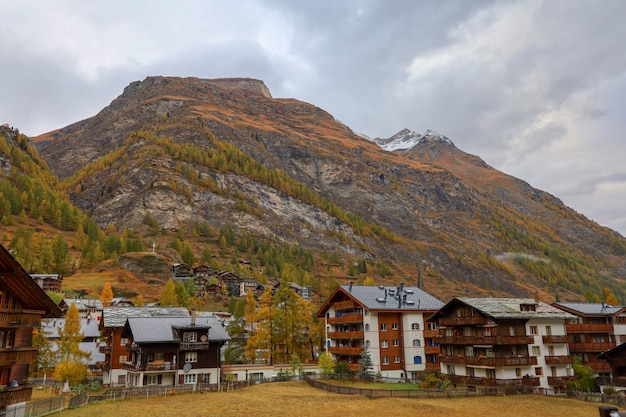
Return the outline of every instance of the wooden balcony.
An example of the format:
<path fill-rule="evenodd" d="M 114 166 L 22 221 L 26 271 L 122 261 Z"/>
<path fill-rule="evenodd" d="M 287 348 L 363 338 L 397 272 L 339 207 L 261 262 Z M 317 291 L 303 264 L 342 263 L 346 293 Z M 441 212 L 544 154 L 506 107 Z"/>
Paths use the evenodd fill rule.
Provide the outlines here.
<path fill-rule="evenodd" d="M 328 347 L 328 349 L 329 353 L 337 355 L 360 355 L 364 350 L 364 348 L 360 347 Z"/>
<path fill-rule="evenodd" d="M 608 385 L 618 387 L 626 387 L 626 377 L 609 378 L 605 377 L 600 377 L 595 379 L 598 385 Z"/>
<path fill-rule="evenodd" d="M 576 381 L 577 378 L 573 376 L 566 376 L 556 377 L 548 376 L 548 385 L 553 386 L 564 387 L 567 382 L 571 382 Z"/>
<path fill-rule="evenodd" d="M 350 331 L 348 332 L 328 332 L 327 337 L 330 339 L 363 339 L 364 337 L 364 331 Z"/>
<path fill-rule="evenodd" d="M 0 349 L 0 366 L 5 367 L 11 366 L 15 364 L 34 364 L 37 359 L 38 348 L 17 348 L 15 349 Z"/>
<path fill-rule="evenodd" d="M 567 336 L 563 335 L 551 335 L 547 336 L 542 336 L 543 343 L 546 344 L 562 344 L 567 343 Z"/>
<path fill-rule="evenodd" d="M 438 344 L 469 345 L 514 345 L 531 344 L 535 341 L 533 336 L 442 336 L 437 339 Z"/>
<path fill-rule="evenodd" d="M 108 345 L 101 345 L 99 348 L 99 352 L 105 354 L 110 354 L 112 351 L 112 346 Z"/>
<path fill-rule="evenodd" d="M 20 327 L 24 326 L 35 327 L 39 326 L 44 313 L 43 311 L 29 310 L 0 310 L 0 327 Z"/>
<path fill-rule="evenodd" d="M 24 385 L 16 387 L 5 387 L 0 393 L 0 407 L 4 408 L 9 405 L 30 401 L 32 394 L 32 386 L 28 385 Z"/>
<path fill-rule="evenodd" d="M 333 308 L 337 311 L 338 310 L 352 309 L 356 307 L 355 301 L 351 300 L 347 300 L 349 301 L 336 302 L 332 304 Z"/>
<path fill-rule="evenodd" d="M 181 342 L 179 346 L 180 350 L 182 351 L 195 350 L 193 351 L 202 350 L 208 350 L 209 348 L 209 343 L 208 341 L 206 342 Z"/>
<path fill-rule="evenodd" d="M 138 364 L 127 362 L 122 364 L 123 369 L 132 371 L 141 372 L 147 372 L 170 371 L 176 371 L 177 369 L 173 367 L 171 363 L 167 362 L 162 362 L 156 361 L 154 362 Z"/>
<path fill-rule="evenodd" d="M 466 317 L 457 317 L 443 318 L 439 318 L 438 322 L 439 326 L 454 326 L 477 325 L 483 325 L 487 324 L 487 318 L 483 316 L 470 316 Z"/>
<path fill-rule="evenodd" d="M 518 366 L 537 365 L 537 358 L 535 357 L 522 356 L 512 357 L 500 357 L 464 356 L 449 356 L 439 355 L 439 362 L 444 363 L 451 363 L 478 366 L 488 366 L 492 367 L 499 366 Z"/>
<path fill-rule="evenodd" d="M 440 346 L 434 346 L 426 345 L 424 348 L 425 354 L 439 354 L 441 351 Z"/>
<path fill-rule="evenodd" d="M 609 323 L 591 324 L 566 324 L 566 330 L 568 334 L 577 333 L 613 333 L 613 324 Z"/>
<path fill-rule="evenodd" d="M 548 365 L 555 365 L 572 364 L 573 360 L 572 356 L 564 355 L 560 355 L 562 356 L 545 356 L 545 363 Z"/>
<path fill-rule="evenodd" d="M 481 386 L 490 387 L 510 387 L 533 386 L 540 386 L 540 378 L 527 378 L 505 379 L 478 377 L 451 375 L 446 375 L 447 379 L 456 384 Z"/>
<path fill-rule="evenodd" d="M 609 372 L 612 370 L 610 364 L 607 362 L 601 361 L 597 361 L 599 362 L 587 362 L 586 365 L 588 365 L 593 371 L 597 373 L 604 372 Z"/>
<path fill-rule="evenodd" d="M 428 362 L 425 364 L 427 370 L 440 371 L 440 363 L 436 362 L 437 363 L 432 363 Z"/>
<path fill-rule="evenodd" d="M 439 330 L 435 330 L 427 329 L 423 331 L 423 335 L 425 339 L 430 338 L 435 338 L 439 337 L 440 333 Z"/>
<path fill-rule="evenodd" d="M 570 352 L 598 352 L 598 353 L 606 351 L 615 347 L 616 346 L 615 342 L 595 343 L 569 343 Z"/>
<path fill-rule="evenodd" d="M 131 352 L 136 352 L 140 351 L 140 346 L 134 343 L 130 344 L 127 344 L 126 347 L 126 351 Z"/>
<path fill-rule="evenodd" d="M 356 372 L 357 372 L 361 371 L 361 367 L 360 364 L 356 363 L 348 363 L 348 366 L 351 371 Z"/>
<path fill-rule="evenodd" d="M 328 324 L 339 324 L 358 323 L 362 323 L 363 319 L 363 315 L 344 315 L 340 317 L 336 317 L 328 318 L 327 321 Z"/>

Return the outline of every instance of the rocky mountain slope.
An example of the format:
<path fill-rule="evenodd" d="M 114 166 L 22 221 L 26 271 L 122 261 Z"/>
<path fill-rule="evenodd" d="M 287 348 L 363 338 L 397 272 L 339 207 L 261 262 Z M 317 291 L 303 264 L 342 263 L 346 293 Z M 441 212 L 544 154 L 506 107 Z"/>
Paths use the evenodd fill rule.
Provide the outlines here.
<path fill-rule="evenodd" d="M 462 152 L 445 136 L 429 131 L 422 136 L 406 130 L 391 138 L 371 141 L 359 136 L 321 109 L 298 100 L 273 98 L 262 81 L 247 79 L 206 80 L 193 78 L 151 77 L 129 85 L 120 96 L 94 117 L 31 139 L 41 156 L 61 179 L 74 204 L 91 214 L 101 226 L 137 227 L 147 215 L 154 216 L 162 228 L 176 229 L 182 224 L 204 221 L 217 228 L 230 223 L 240 235 L 245 231 L 272 241 L 309 248 L 318 255 L 333 253 L 348 264 L 364 259 L 372 265 L 389 267 L 389 280 L 412 282 L 423 272 L 427 290 L 439 296 L 482 294 L 526 296 L 538 294 L 549 302 L 558 294 L 563 298 L 581 298 L 586 290 L 596 293 L 608 285 L 618 297 L 624 297 L 626 240 L 617 233 L 598 225 L 562 204 L 557 198 L 488 166 L 479 158 Z"/>

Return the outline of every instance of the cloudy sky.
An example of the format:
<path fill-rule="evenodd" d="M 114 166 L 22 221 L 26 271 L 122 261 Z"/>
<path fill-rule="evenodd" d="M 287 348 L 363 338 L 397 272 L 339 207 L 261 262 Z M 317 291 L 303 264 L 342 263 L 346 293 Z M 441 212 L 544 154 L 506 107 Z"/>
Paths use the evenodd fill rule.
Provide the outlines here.
<path fill-rule="evenodd" d="M 153 75 L 215 77 L 251 77 L 264 80 L 274 97 L 293 97 L 322 107 L 357 132 L 373 137 L 388 137 L 405 127 L 421 133 L 430 128 L 446 135 L 462 150 L 480 156 L 490 165 L 553 194 L 589 218 L 626 235 L 626 74 L 626 0 L 529 0 L 519 1 L 457 0 L 334 0 L 302 1 L 283 0 L 193 1 L 162 1 L 0 0 L 0 124 L 9 123 L 32 137 L 94 115 L 119 95 L 128 83 Z"/>

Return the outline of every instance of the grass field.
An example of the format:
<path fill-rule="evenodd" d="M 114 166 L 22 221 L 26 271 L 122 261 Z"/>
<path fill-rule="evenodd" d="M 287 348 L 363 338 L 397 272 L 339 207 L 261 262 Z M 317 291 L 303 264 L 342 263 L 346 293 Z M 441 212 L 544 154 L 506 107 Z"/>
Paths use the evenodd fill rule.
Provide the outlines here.
<path fill-rule="evenodd" d="M 373 417 L 386 416 L 496 417 L 583 417 L 598 416 L 598 404 L 563 398 L 528 395 L 447 399 L 369 399 L 359 396 L 333 394 L 310 387 L 304 382 L 285 382 L 258 385 L 232 392 L 177 395 L 165 397 L 133 399 L 108 403 L 92 404 L 85 407 L 56 414 L 63 417 L 107 417 L 120 416 L 199 417 L 218 416 L 222 417 L 239 416 L 293 416 L 304 417 L 315 416 L 334 417 L 358 416 Z"/>

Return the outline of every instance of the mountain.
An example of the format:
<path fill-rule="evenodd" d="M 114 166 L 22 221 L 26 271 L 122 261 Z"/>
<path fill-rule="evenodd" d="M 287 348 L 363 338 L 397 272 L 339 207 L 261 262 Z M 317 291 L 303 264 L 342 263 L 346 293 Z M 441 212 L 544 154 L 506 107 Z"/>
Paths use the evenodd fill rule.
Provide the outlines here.
<path fill-rule="evenodd" d="M 370 274 L 380 280 L 414 282 L 422 275 L 428 291 L 442 298 L 454 295 L 488 295 L 539 296 L 550 302 L 556 297 L 575 299 L 610 288 L 620 300 L 624 298 L 626 240 L 617 233 L 588 220 L 555 197 L 488 166 L 481 158 L 461 152 L 446 136 L 428 130 L 423 136 L 405 129 L 390 138 L 367 140 L 316 106 L 293 99 L 274 98 L 261 80 L 152 77 L 130 84 L 112 103 L 93 117 L 31 139 L 33 146 L 62 181 L 61 185 L 76 206 L 90 214 L 103 229 L 140 229 L 150 217 L 164 230 L 191 231 L 190 224 L 207 223 L 216 230 L 230 224 L 241 240 L 249 236 L 310 251 L 328 266 L 314 271 L 317 279 L 363 279 L 352 270 L 357 263 L 365 260 Z"/>

